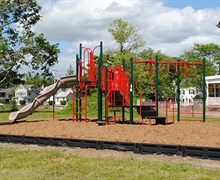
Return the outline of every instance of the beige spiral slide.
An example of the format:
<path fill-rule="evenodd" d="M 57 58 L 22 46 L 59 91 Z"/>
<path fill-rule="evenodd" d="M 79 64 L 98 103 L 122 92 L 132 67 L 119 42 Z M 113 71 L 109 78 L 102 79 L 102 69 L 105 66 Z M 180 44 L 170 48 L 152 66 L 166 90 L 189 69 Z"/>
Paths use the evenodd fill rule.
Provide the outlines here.
<path fill-rule="evenodd" d="M 17 120 L 24 118 L 32 114 L 34 110 L 38 108 L 40 106 L 48 99 L 52 96 L 56 94 L 56 92 L 66 84 L 74 82 L 76 80 L 76 76 L 74 75 L 68 75 L 70 76 L 65 76 L 60 78 L 57 82 L 47 87 L 43 93 L 44 94 L 42 94 L 35 98 L 33 102 L 25 106 L 20 110 L 15 112 L 10 113 L 9 117 L 9 121 L 10 120 L 14 122 Z"/>

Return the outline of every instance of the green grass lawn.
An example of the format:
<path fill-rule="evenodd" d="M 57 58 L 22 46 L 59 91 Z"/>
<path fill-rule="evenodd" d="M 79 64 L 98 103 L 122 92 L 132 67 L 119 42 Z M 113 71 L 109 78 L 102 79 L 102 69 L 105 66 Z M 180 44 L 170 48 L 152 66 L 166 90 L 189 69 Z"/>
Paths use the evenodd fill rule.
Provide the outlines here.
<path fill-rule="evenodd" d="M 53 110 L 52 106 L 45 106 L 43 105 L 41 106 L 33 112 L 33 114 L 23 119 L 33 120 L 31 119 L 52 119 L 53 115 Z M 61 108 L 55 108 L 55 118 L 65 118 L 67 119 L 72 118 L 72 106 L 70 102 L 67 107 Z M 92 97 L 89 101 L 88 108 L 88 115 L 86 115 L 90 118 L 97 118 L 98 107 L 97 106 L 96 98 Z M 10 106 L 3 106 L 5 107 L 0 107 L 0 121 L 7 121 L 11 112 L 10 109 L 11 109 Z M 202 120 L 202 115 L 196 115 L 192 117 L 192 115 L 182 115 L 180 119 L 200 120 Z M 220 122 L 218 118 L 206 116 L 206 122 Z M 129 109 L 125 109 L 125 118 L 129 119 L 130 117 L 129 113 Z M 141 119 L 140 115 L 138 114 L 136 110 L 134 110 L 134 118 Z M 113 110 L 112 112 L 110 108 L 109 110 L 109 116 L 113 116 Z M 121 112 L 117 112 L 117 117 L 121 117 Z M 103 106 L 103 117 L 105 113 L 104 110 L 104 104 Z M 162 113 L 161 116 L 166 116 L 165 113 Z M 170 120 L 172 120 L 172 117 L 170 115 L 169 119 Z M 20 109 L 23 107 L 19 106 L 18 109 Z M 175 120 L 177 120 L 177 118 L 175 115 Z"/>
<path fill-rule="evenodd" d="M 26 119 L 30 120 L 33 119 L 41 119 L 39 118 L 46 119 L 51 118 L 52 120 L 53 111 L 52 107 L 50 107 L 40 106 L 39 108 L 35 110 L 33 114 L 28 116 L 29 117 L 23 118 Z M 9 118 L 9 114 L 11 113 L 9 109 L 10 108 L 5 107 L 4 109 L 2 108 L 0 108 L 0 121 L 7 121 Z M 55 110 L 55 118 L 71 118 L 72 116 L 71 110 L 70 112 L 66 112 L 66 110 L 63 114 L 62 111 L 60 114 L 60 111 L 57 107 Z M 21 109 L 21 107 L 18 108 Z"/>
<path fill-rule="evenodd" d="M 86 156 L 82 156 L 72 153 L 66 148 L 58 148 L 51 150 L 47 150 L 39 148 L 38 150 L 29 148 L 24 149 L 18 148 L 4 147 L 4 144 L 0 144 L 0 174 L 1 180 L 16 179 L 16 180 L 33 179 L 69 179 L 88 180 L 86 179 L 114 180 L 118 179 L 129 180 L 136 179 L 134 180 L 150 179 L 154 180 L 165 179 L 189 179 L 202 180 L 200 179 L 209 180 L 217 180 L 220 176 L 220 171 L 216 168 L 207 168 L 196 165 L 177 162 L 172 162 L 161 160 L 148 160 L 140 158 L 130 157 L 109 156 L 99 157 L 91 155 L 90 157 Z"/>

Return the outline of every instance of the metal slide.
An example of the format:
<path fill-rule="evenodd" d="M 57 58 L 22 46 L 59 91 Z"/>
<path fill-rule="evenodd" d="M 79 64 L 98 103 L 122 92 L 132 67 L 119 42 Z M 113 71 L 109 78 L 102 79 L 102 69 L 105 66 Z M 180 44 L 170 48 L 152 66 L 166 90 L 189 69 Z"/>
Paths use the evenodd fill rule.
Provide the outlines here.
<path fill-rule="evenodd" d="M 56 93 L 63 85 L 74 82 L 76 79 L 76 75 L 68 75 L 70 76 L 65 76 L 60 78 L 57 82 L 49 86 L 45 89 L 44 93 L 35 98 L 33 102 L 25 106 L 20 110 L 15 112 L 10 113 L 9 117 L 9 121 L 10 120 L 14 122 L 19 119 L 21 119 L 28 116 L 32 114 L 34 110 L 38 108 L 41 105 L 48 99 L 52 96 L 56 94 Z"/>

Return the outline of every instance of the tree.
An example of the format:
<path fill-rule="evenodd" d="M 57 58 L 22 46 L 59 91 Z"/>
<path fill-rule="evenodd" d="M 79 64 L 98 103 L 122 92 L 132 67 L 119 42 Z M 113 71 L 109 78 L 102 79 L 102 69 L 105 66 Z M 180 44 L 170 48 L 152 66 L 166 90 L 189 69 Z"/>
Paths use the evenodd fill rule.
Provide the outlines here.
<path fill-rule="evenodd" d="M 8 86 L 19 83 L 21 83 L 17 81 L 24 75 L 19 71 L 26 66 L 30 72 L 34 73 L 35 72 L 40 73 L 44 77 L 48 76 L 52 76 L 52 74 L 49 69 L 58 62 L 58 52 L 59 54 L 58 44 L 51 45 L 45 38 L 43 34 L 38 34 L 32 31 L 32 27 L 41 19 L 40 13 L 41 7 L 37 4 L 36 0 L 1 0 L 0 3 L 0 84 L 4 83 L 4 84 Z"/>
<path fill-rule="evenodd" d="M 214 73 L 220 75 L 220 46 L 216 44 L 212 43 L 208 44 L 194 44 L 193 50 L 197 56 L 197 57 L 201 59 L 204 58 L 205 58 L 211 63 L 215 66 L 216 66 L 216 71 L 212 74 L 210 75 L 214 75 Z"/>
<path fill-rule="evenodd" d="M 116 42 L 118 45 L 119 49 L 114 51 L 113 51 L 115 55 L 115 60 L 117 64 L 119 62 L 117 61 L 123 58 L 126 59 L 129 59 L 132 55 L 134 53 L 139 50 L 139 49 L 145 45 L 145 43 L 141 38 L 141 36 L 137 33 L 139 29 L 134 26 L 128 22 L 122 20 L 122 19 L 118 19 L 109 24 L 112 27 L 107 30 L 111 33 L 111 34 L 113 38 Z M 110 54 L 112 54 L 112 52 L 107 53 Z"/>
<path fill-rule="evenodd" d="M 220 46 L 217 45 L 212 43 L 208 44 L 199 44 L 195 43 L 192 49 L 192 50 L 183 53 L 185 54 L 181 55 L 181 59 L 184 61 L 191 62 L 198 62 L 198 61 L 202 62 L 204 57 L 206 60 L 206 76 L 210 76 L 212 75 L 219 74 L 220 68 L 220 55 L 219 57 L 220 51 Z M 187 87 L 196 87 L 201 89 L 202 87 L 202 76 L 203 74 L 201 66 L 197 65 L 195 66 L 193 66 L 193 72 L 194 76 L 192 77 L 183 77 L 184 86 Z"/>
<path fill-rule="evenodd" d="M 103 58 L 104 63 L 111 65 L 121 64 L 121 59 L 123 58 L 125 59 L 126 71 L 129 71 L 130 64 L 129 60 L 131 56 L 136 60 L 141 59 L 155 59 L 156 54 L 160 55 L 159 56 L 159 60 L 166 61 L 173 61 L 173 58 L 165 55 L 159 51 L 155 52 L 150 48 L 140 50 L 144 47 L 145 43 L 138 34 L 139 29 L 135 27 L 131 24 L 127 22 L 120 19 L 116 19 L 110 24 L 111 28 L 108 29 L 114 39 L 118 45 L 118 49 L 113 51 L 109 50 L 106 53 Z M 151 72 L 145 68 L 145 64 L 134 64 L 134 78 L 136 82 L 138 82 L 139 89 L 141 90 L 144 99 L 154 98 L 154 91 L 151 89 L 155 89 L 155 71 L 154 64 L 152 64 L 152 72 Z M 174 76 L 173 73 L 167 74 L 165 68 L 162 70 L 159 79 L 159 92 L 158 97 L 167 97 L 171 95 L 175 95 L 174 85 L 173 80 Z"/>
<path fill-rule="evenodd" d="M 70 64 L 68 69 L 67 70 L 67 74 L 65 75 L 74 75 L 75 73 L 75 72 L 71 64 Z M 71 82 L 73 83 L 69 83 L 64 86 L 64 88 L 72 88 L 75 84 L 77 82 Z"/>
<path fill-rule="evenodd" d="M 37 86 L 38 87 L 45 87 L 50 85 L 53 84 L 54 79 L 52 78 L 45 78 L 41 77 L 38 73 L 33 76 L 31 73 L 26 73 L 28 74 L 25 74 L 24 80 L 25 84 L 33 84 Z"/>
<path fill-rule="evenodd" d="M 73 68 L 71 64 L 70 64 L 69 68 L 67 70 L 67 74 L 65 75 L 73 75 L 75 73 Z"/>
<path fill-rule="evenodd" d="M 155 64 L 146 64 L 142 63 L 144 64 L 135 64 L 134 67 L 134 78 L 138 81 L 139 87 L 142 93 L 143 98 L 146 99 L 150 99 L 154 98 L 154 93 L 153 88 L 155 91 L 155 79 L 156 79 L 155 75 L 156 73 Z M 175 68 L 172 68 L 174 67 L 170 65 L 168 70 L 166 65 L 160 65 L 158 71 L 159 75 L 158 84 L 158 95 L 159 99 L 165 98 L 171 96 L 175 96 L 175 86 L 174 82 L 177 78 L 177 77 L 175 73 Z M 154 60 L 156 55 L 158 55 L 159 62 L 165 61 L 168 62 L 177 61 L 177 59 L 166 55 L 159 51 L 155 52 L 150 48 L 146 49 L 145 49 L 138 54 L 138 59 L 150 60 Z"/>

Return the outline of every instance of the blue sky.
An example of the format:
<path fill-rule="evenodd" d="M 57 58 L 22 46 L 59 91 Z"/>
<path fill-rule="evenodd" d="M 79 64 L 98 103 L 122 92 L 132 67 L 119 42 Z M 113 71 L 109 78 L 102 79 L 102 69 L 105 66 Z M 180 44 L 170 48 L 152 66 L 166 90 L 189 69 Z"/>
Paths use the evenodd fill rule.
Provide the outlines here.
<path fill-rule="evenodd" d="M 75 68 L 75 58 L 79 48 L 79 42 L 88 47 L 93 48 L 98 45 L 102 40 L 103 44 L 103 50 L 114 49 L 116 45 L 108 30 L 112 21 L 120 18 L 139 28 L 139 33 L 146 44 L 146 48 L 149 47 L 156 51 L 159 50 L 168 55 L 174 56 L 178 56 L 191 49 L 194 43 L 206 44 L 211 43 L 219 44 L 220 30 L 215 26 L 220 20 L 220 0 L 131 0 L 59 0 L 37 0 L 42 7 L 41 15 L 42 19 L 36 26 L 34 30 L 40 33 L 44 33 L 46 38 L 53 43 L 56 42 L 60 44 L 61 53 L 59 55 L 59 64 L 53 68 L 58 70 L 57 74 L 57 78 L 65 75 L 70 64 Z"/>
<path fill-rule="evenodd" d="M 187 6 L 190 6 L 197 10 L 202 9 L 211 8 L 215 9 L 214 8 L 220 7 L 220 1 L 218 0 L 165 0 L 164 3 L 165 6 L 167 6 L 175 8 L 183 8 Z"/>

